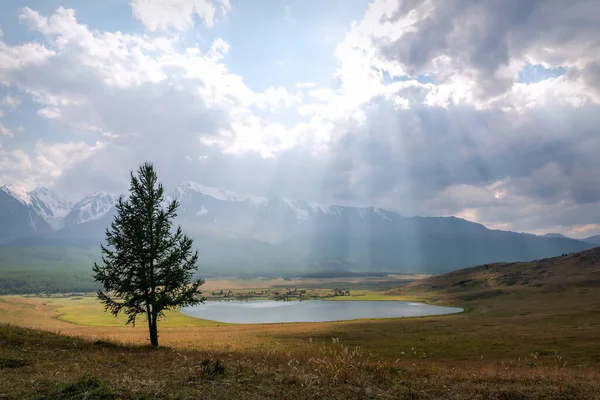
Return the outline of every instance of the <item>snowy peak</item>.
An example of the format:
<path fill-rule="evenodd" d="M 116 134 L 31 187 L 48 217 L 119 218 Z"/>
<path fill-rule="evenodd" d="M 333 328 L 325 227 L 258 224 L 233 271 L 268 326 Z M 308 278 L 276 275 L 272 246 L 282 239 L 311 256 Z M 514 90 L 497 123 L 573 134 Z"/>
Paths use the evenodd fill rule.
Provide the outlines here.
<path fill-rule="evenodd" d="M 68 214 L 71 209 L 72 205 L 69 201 L 62 199 L 50 189 L 43 187 L 39 187 L 30 192 L 31 204 L 35 211 L 54 229 L 61 229 L 64 225 L 63 218 Z"/>
<path fill-rule="evenodd" d="M 59 197 L 55 192 L 48 188 L 43 187 L 39 187 L 30 192 L 25 188 L 13 185 L 2 185 L 0 190 L 7 194 L 29 209 L 30 214 L 39 218 L 40 217 L 55 230 L 60 229 L 67 225 L 79 224 L 85 222 L 95 220 L 102 217 L 113 207 L 118 196 L 104 191 L 97 191 L 90 195 L 84 198 L 74 205 L 70 202 Z"/>
<path fill-rule="evenodd" d="M 392 220 L 395 214 L 375 207 L 362 208 L 348 207 L 333 205 L 326 205 L 313 202 L 295 200 L 284 198 L 255 196 L 239 193 L 225 189 L 212 187 L 193 182 L 187 182 L 175 188 L 166 199 L 166 203 L 176 198 L 184 207 L 193 205 L 198 208 L 195 217 L 201 217 L 210 214 L 210 208 L 203 202 L 210 199 L 224 202 L 243 203 L 255 210 L 260 211 L 261 215 L 272 213 L 279 214 L 283 212 L 294 217 L 300 223 L 324 216 L 341 216 L 347 214 L 351 218 L 361 219 L 371 215 L 386 220 Z"/>
<path fill-rule="evenodd" d="M 63 217 L 69 212 L 71 205 L 69 202 L 61 199 L 50 189 L 42 187 L 37 188 L 30 192 L 25 188 L 13 185 L 2 185 L 0 189 L 25 205 L 33 207 L 38 214 L 43 218 L 50 217 Z"/>
<path fill-rule="evenodd" d="M 31 209 L 54 229 L 59 229 L 64 226 L 63 219 L 71 210 L 72 204 L 69 202 L 58 197 L 50 188 L 39 187 L 30 192 L 25 188 L 12 185 L 3 185 L 0 189 Z"/>
<path fill-rule="evenodd" d="M 13 185 L 4 185 L 0 186 L 0 190 L 1 190 L 14 198 L 23 204 L 27 206 L 31 206 L 32 202 L 30 194 L 25 188 Z"/>
<path fill-rule="evenodd" d="M 40 198 L 45 198 L 43 197 L 50 198 L 58 198 L 58 197 L 55 192 L 51 189 L 44 187 L 38 187 L 36 188 L 29 193 L 32 195 L 34 195 Z"/>
<path fill-rule="evenodd" d="M 183 201 L 191 195 L 195 193 L 199 193 L 223 201 L 234 201 L 239 202 L 249 200 L 255 200 L 258 202 L 262 202 L 268 199 L 261 197 L 256 197 L 237 193 L 229 190 L 207 186 L 193 182 L 187 182 L 176 187 L 171 196 L 178 200 Z"/>
<path fill-rule="evenodd" d="M 85 197 L 77 203 L 65 217 L 65 225 L 71 225 L 78 224 L 99 219 L 109 212 L 114 206 L 119 195 L 117 195 L 103 191 L 97 191 L 92 194 Z"/>
<path fill-rule="evenodd" d="M 46 233 L 51 230 L 50 226 L 40 217 L 32 205 L 32 199 L 30 193 L 24 188 L 12 185 L 0 186 L 0 243 L 22 236 L 27 236 Z"/>
<path fill-rule="evenodd" d="M 45 218 L 61 218 L 67 215 L 71 209 L 72 205 L 69 201 L 62 199 L 54 192 L 50 189 L 42 187 L 39 187 L 30 192 L 30 195 L 33 206 L 40 215 Z"/>
<path fill-rule="evenodd" d="M 178 186 L 165 197 L 165 205 L 175 199 L 181 203 L 186 214 L 195 219 L 200 218 L 211 221 L 249 218 L 255 223 L 264 219 L 273 218 L 290 222 L 295 221 L 300 224 L 325 219 L 337 218 L 357 220 L 368 218 L 392 221 L 397 217 L 396 213 L 373 207 L 361 208 L 319 204 L 314 202 L 293 200 L 279 197 L 267 197 L 248 195 L 225 189 L 203 185 L 195 182 L 187 182 Z M 30 192 L 23 188 L 11 185 L 3 185 L 0 189 L 25 206 L 46 222 L 55 230 L 99 219 L 103 217 L 113 209 L 119 195 L 99 190 L 83 198 L 75 204 L 61 198 L 50 189 L 43 187 L 37 188 Z"/>
<path fill-rule="evenodd" d="M 64 227 L 62 219 L 67 215 L 71 208 L 71 204 L 67 201 L 61 199 L 50 189 L 41 187 L 37 188 L 30 192 L 24 188 L 11 185 L 3 185 L 0 189 L 30 209 L 30 211 L 43 219 L 55 230 Z"/>

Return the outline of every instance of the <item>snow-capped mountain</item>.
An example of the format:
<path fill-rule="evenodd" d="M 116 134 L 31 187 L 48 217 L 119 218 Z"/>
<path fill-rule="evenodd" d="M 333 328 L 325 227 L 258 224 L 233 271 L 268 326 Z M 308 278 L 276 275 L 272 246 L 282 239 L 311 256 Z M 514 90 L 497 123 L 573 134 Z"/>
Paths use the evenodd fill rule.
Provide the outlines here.
<path fill-rule="evenodd" d="M 370 218 L 392 221 L 401 218 L 398 214 L 372 207 L 360 208 L 326 205 L 310 202 L 279 198 L 247 195 L 225 189 L 212 187 L 193 182 L 187 182 L 174 188 L 165 198 L 165 203 L 177 198 L 181 205 L 179 214 L 186 224 L 204 230 L 214 227 L 248 235 L 270 241 L 282 237 L 284 232 L 295 234 L 305 231 L 319 221 L 340 219 L 359 220 Z M 23 188 L 5 184 L 1 189 L 23 205 L 32 209 L 55 230 L 100 219 L 113 210 L 118 194 L 97 191 L 85 197 L 75 204 L 60 198 L 51 189 L 40 187 L 30 192 Z"/>
<path fill-rule="evenodd" d="M 59 229 L 64 227 L 64 218 L 70 211 L 72 207 L 71 202 L 60 198 L 50 189 L 42 187 L 38 187 L 29 193 L 32 205 L 38 214 L 54 229 Z"/>
<path fill-rule="evenodd" d="M 167 196 L 167 200 L 175 198 L 181 202 L 184 202 L 196 193 L 200 193 L 200 194 L 224 201 L 233 201 L 237 202 L 248 201 L 252 202 L 256 204 L 260 204 L 267 200 L 267 198 L 241 194 L 225 189 L 211 187 L 189 181 L 178 186 Z"/>
<path fill-rule="evenodd" d="M 26 206 L 31 206 L 32 203 L 30 194 L 25 188 L 13 185 L 0 185 L 0 190 L 9 195 Z"/>
<path fill-rule="evenodd" d="M 50 232 L 51 228 L 37 212 L 33 206 L 32 200 L 29 193 L 26 189 L 11 185 L 0 186 L 0 242 L 7 241 L 21 236 L 30 235 L 42 234 Z"/>
<path fill-rule="evenodd" d="M 340 223 L 346 225 L 351 224 L 358 226 L 374 219 L 385 221 L 400 220 L 401 216 L 395 213 L 387 212 L 374 207 L 362 208 L 324 205 L 311 202 L 271 197 L 255 196 L 237 193 L 229 190 L 205 186 L 191 181 L 177 187 L 166 197 L 167 201 L 177 199 L 181 206 L 178 212 L 186 229 L 193 232 L 200 232 L 217 229 L 243 235 L 273 243 L 279 242 L 294 235 L 305 234 L 324 225 L 336 226 Z"/>
<path fill-rule="evenodd" d="M 65 226 L 75 225 L 96 220 L 101 218 L 109 212 L 114 206 L 118 197 L 118 195 L 99 190 L 90 195 L 85 197 L 75 204 L 65 216 L 64 221 Z"/>
<path fill-rule="evenodd" d="M 229 190 L 205 186 L 194 182 L 187 182 L 177 187 L 166 197 L 167 201 L 177 199 L 181 204 L 182 208 L 193 211 L 195 207 L 200 207 L 195 216 L 205 216 L 210 217 L 211 211 L 207 206 L 216 202 L 214 201 L 237 203 L 236 206 L 243 205 L 258 212 L 263 215 L 277 212 L 293 219 L 300 223 L 325 215 L 336 216 L 344 215 L 351 218 L 363 219 L 373 212 L 384 219 L 390 219 L 390 214 L 400 218 L 398 214 L 385 211 L 375 207 L 362 208 L 319 204 L 314 202 L 293 200 L 284 198 L 255 196 L 237 193 Z"/>
<path fill-rule="evenodd" d="M 488 229 L 483 225 L 452 217 L 405 217 L 395 212 L 374 207 L 354 207 L 330 205 L 273 197 L 254 196 L 187 181 L 165 195 L 165 203 L 177 198 L 180 203 L 175 223 L 194 239 L 201 256 L 200 266 L 210 272 L 218 271 L 232 273 L 254 271 L 355 271 L 416 272 L 439 273 L 462 267 L 501 261 L 522 261 L 549 257 L 568 252 L 585 250 L 595 244 L 560 237 L 544 237 Z M 97 249 L 114 214 L 117 195 L 99 190 L 71 206 L 47 189 L 41 188 L 31 192 L 14 186 L 3 186 L 0 191 L 0 242 L 18 246 L 77 246 Z M 46 221 L 53 223 L 54 228 L 65 226 L 52 232 Z"/>
<path fill-rule="evenodd" d="M 13 185 L 4 185 L 0 189 L 24 205 L 33 209 L 38 216 L 42 218 L 54 229 L 59 229 L 63 227 L 63 218 L 68 214 L 72 207 L 72 205 L 69 201 L 62 199 L 58 196 L 49 188 L 39 187 L 30 192 L 24 188 Z"/>

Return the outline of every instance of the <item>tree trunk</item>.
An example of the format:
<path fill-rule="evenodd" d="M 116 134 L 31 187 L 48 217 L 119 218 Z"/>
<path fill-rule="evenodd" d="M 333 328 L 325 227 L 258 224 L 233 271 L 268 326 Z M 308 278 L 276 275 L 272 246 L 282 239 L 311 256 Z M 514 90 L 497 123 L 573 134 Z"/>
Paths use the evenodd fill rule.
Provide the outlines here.
<path fill-rule="evenodd" d="M 146 292 L 147 299 L 146 302 L 146 313 L 149 332 L 151 344 L 154 347 L 158 347 L 157 338 L 157 334 L 156 329 L 153 329 L 153 320 L 150 305 L 150 301 L 148 298 L 148 293 Z"/>
<path fill-rule="evenodd" d="M 150 339 L 151 345 L 154 349 L 159 347 L 158 342 L 158 337 L 157 324 L 156 317 L 154 316 L 153 315 L 149 323 L 150 335 Z"/>

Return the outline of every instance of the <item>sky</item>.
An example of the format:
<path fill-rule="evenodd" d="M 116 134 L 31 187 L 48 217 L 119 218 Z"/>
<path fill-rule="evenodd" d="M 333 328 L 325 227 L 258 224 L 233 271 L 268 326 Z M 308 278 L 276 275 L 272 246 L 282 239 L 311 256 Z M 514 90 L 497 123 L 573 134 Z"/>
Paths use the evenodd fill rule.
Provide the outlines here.
<path fill-rule="evenodd" d="M 118 193 L 127 190 L 129 172 L 145 161 L 152 161 L 167 189 L 188 180 L 250 194 L 274 196 L 332 204 L 379 206 L 409 216 L 458 216 L 493 228 L 535 233 L 558 232 L 577 238 L 600 234 L 600 2 L 593 0 L 399 0 L 110 0 L 96 1 L 40 0 L 32 1 L 0 0 L 0 184 L 50 187 L 63 196 L 76 197 L 100 189 Z"/>

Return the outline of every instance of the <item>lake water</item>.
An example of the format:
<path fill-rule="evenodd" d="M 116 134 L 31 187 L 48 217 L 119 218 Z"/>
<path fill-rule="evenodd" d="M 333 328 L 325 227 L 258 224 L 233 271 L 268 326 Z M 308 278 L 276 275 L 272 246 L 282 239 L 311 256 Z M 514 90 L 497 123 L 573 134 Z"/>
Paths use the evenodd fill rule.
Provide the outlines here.
<path fill-rule="evenodd" d="M 208 301 L 204 304 L 192 307 L 184 307 L 181 311 L 188 316 L 228 323 L 241 323 L 245 324 L 256 323 L 314 322 L 349 320 L 365 318 L 380 318 L 426 316 L 463 312 L 463 308 L 434 306 L 422 303 L 399 301 L 324 301 L 318 300 L 290 301 L 253 300 L 255 301 Z"/>

